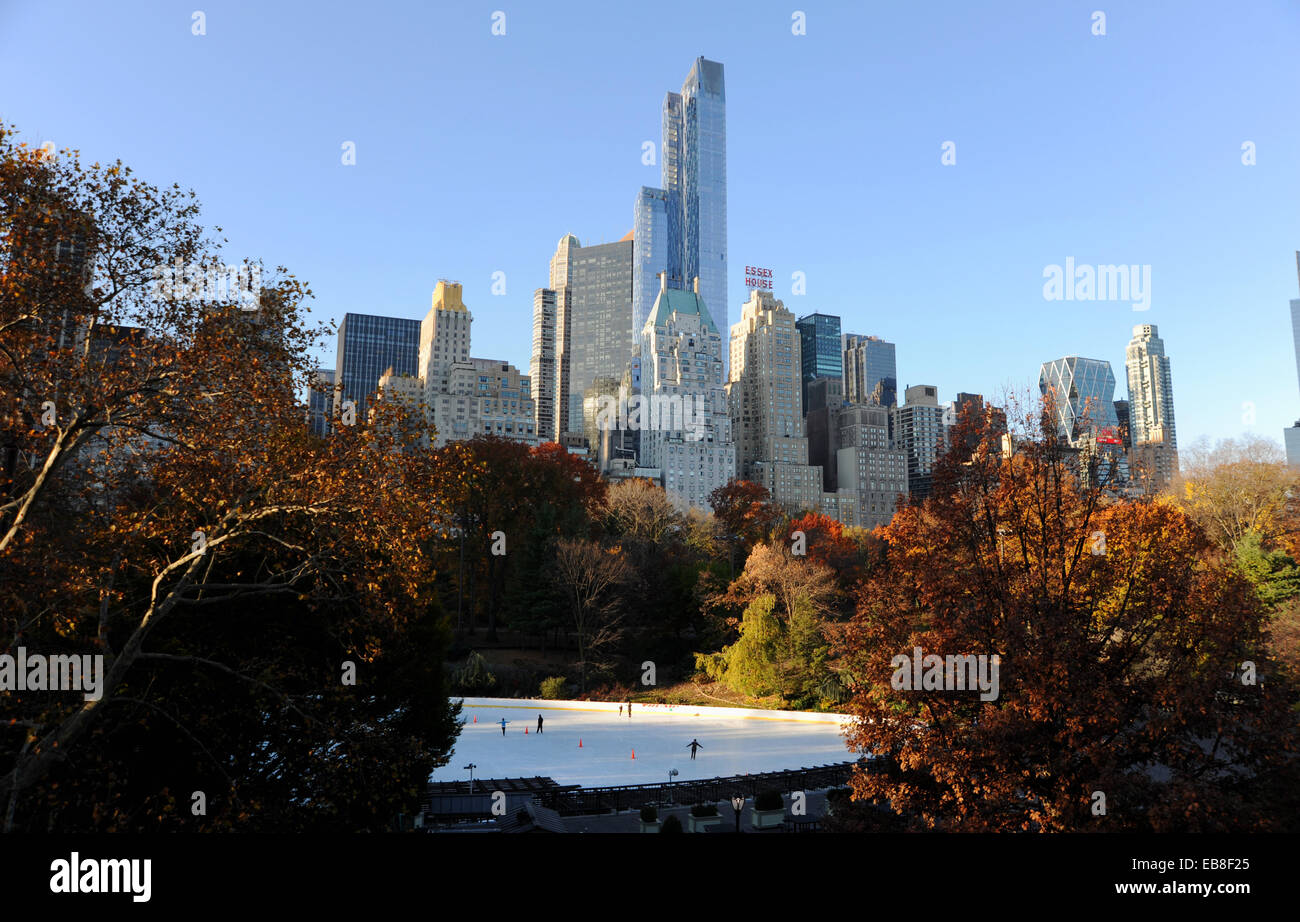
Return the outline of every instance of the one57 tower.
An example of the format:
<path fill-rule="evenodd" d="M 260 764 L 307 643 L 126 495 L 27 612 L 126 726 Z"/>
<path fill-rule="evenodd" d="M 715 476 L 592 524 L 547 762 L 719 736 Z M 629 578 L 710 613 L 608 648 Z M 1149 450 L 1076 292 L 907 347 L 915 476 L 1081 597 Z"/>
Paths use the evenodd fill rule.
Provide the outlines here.
<path fill-rule="evenodd" d="M 725 82 L 723 65 L 700 57 L 695 61 L 679 93 L 667 93 L 663 105 L 661 160 L 662 189 L 643 187 L 637 197 L 634 213 L 634 280 L 633 331 L 639 336 L 663 285 L 658 275 L 664 272 L 668 289 L 695 291 L 695 278 L 699 279 L 698 292 L 720 330 L 728 330 Z"/>

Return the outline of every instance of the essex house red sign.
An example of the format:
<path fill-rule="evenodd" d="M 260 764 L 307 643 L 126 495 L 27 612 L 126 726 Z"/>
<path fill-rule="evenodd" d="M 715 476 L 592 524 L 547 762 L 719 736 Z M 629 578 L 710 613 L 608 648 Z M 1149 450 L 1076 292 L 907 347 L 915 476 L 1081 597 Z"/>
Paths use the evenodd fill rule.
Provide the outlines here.
<path fill-rule="evenodd" d="M 749 266 L 745 266 L 745 285 L 750 288 L 772 290 L 772 284 L 773 274 L 772 269 Z"/>

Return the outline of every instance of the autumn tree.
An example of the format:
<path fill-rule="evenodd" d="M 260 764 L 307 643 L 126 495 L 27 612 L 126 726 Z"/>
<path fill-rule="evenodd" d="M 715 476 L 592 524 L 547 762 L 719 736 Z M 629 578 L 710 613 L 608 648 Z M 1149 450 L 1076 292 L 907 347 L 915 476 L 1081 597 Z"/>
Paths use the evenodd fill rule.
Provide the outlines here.
<path fill-rule="evenodd" d="M 605 656 L 622 635 L 622 614 L 618 589 L 629 577 L 630 571 L 619 547 L 606 547 L 592 540 L 560 538 L 555 543 L 554 580 L 567 599 L 578 648 L 578 663 L 580 670 L 580 688 L 585 692 L 589 665 L 600 668 L 606 664 Z"/>
<path fill-rule="evenodd" d="M 1184 830 L 1281 829 L 1295 826 L 1297 772 L 1294 686 L 1270 663 L 1263 645 L 1264 613 L 1255 592 L 1188 514 L 1170 502 L 1108 502 L 1098 487 L 1081 487 L 1076 457 L 1058 438 L 1052 422 L 1032 413 L 1022 419 L 1009 456 L 991 432 L 975 432 L 971 458 L 947 456 L 936 470 L 935 491 L 926 502 L 901 509 L 884 532 L 886 559 L 865 581 L 857 612 L 842 638 L 840 667 L 854 680 L 852 746 L 875 755 L 874 771 L 859 771 L 852 780 L 856 801 L 888 806 L 916 828 L 948 830 Z M 965 657 L 981 657 L 997 688 L 955 682 Z M 918 687 L 912 682 L 917 647 L 927 679 Z"/>
<path fill-rule="evenodd" d="M 0 490 L 0 654 L 103 656 L 101 696 L 49 690 L 0 692 L 0 809 L 8 829 L 382 829 L 396 812 L 413 812 L 428 772 L 446 759 L 457 729 L 440 664 L 449 636 L 432 587 L 431 469 L 401 459 L 408 426 L 398 418 L 344 427 L 329 441 L 310 437 L 296 395 L 309 381 L 312 348 L 329 332 L 304 321 L 309 289 L 282 268 L 244 274 L 259 283 L 236 291 L 209 283 L 227 270 L 218 245 L 202 230 L 193 193 L 153 188 L 119 164 L 83 166 L 73 152 L 51 157 L 27 149 L 0 125 L 0 445 L 6 462 Z"/>
<path fill-rule="evenodd" d="M 1204 438 L 1181 454 L 1180 490 L 1177 495 L 1181 505 L 1212 539 L 1225 548 L 1231 548 L 1249 533 L 1256 533 L 1267 546 L 1292 531 L 1284 524 L 1289 494 L 1300 486 L 1300 479 L 1287 465 L 1280 448 L 1274 441 L 1249 433 L 1240 440 L 1224 439 L 1212 447 Z"/>

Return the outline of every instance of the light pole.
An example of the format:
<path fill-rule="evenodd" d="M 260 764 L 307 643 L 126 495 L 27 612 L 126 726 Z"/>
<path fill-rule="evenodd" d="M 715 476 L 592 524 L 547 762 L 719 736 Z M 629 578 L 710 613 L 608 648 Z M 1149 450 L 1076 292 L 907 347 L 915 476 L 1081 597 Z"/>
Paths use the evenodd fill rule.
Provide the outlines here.
<path fill-rule="evenodd" d="M 473 774 L 473 770 L 477 767 L 475 763 L 470 763 L 462 768 L 466 769 L 470 771 L 470 793 L 473 794 L 473 785 L 474 781 Z"/>
<path fill-rule="evenodd" d="M 732 796 L 731 803 L 735 812 L 736 833 L 740 834 L 741 812 L 745 802 L 745 798 L 742 794 L 738 793 Z"/>

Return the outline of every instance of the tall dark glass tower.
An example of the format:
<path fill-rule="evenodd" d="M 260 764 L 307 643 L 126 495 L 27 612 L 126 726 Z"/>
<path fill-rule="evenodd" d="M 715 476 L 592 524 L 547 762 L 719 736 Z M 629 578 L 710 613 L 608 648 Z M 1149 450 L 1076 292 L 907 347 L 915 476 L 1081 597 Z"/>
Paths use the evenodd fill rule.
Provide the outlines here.
<path fill-rule="evenodd" d="M 421 322 L 417 320 L 354 313 L 348 312 L 339 327 L 335 379 L 335 412 L 339 411 L 343 401 L 355 401 L 359 419 L 367 399 L 377 388 L 379 378 L 391 367 L 397 375 L 416 375 L 419 357 Z"/>
<path fill-rule="evenodd" d="M 802 409 L 806 414 L 808 407 L 808 386 L 810 382 L 822 378 L 843 379 L 843 355 L 841 341 L 841 322 L 838 316 L 815 313 L 799 319 L 795 325 L 799 334 L 800 344 Z"/>

